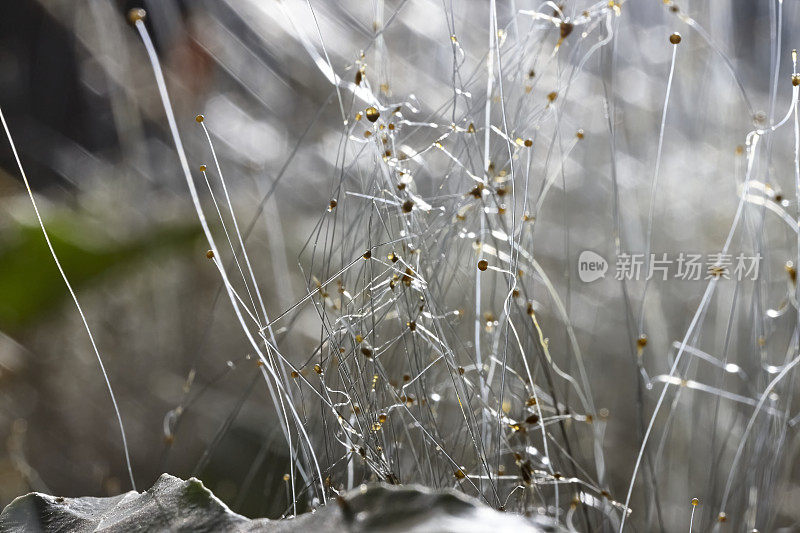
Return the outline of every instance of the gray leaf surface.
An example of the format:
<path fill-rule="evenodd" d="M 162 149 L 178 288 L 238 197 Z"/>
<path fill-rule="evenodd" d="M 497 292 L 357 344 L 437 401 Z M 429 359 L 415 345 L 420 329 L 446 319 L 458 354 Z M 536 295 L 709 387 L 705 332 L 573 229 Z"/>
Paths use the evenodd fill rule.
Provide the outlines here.
<path fill-rule="evenodd" d="M 311 513 L 287 520 L 249 519 L 233 512 L 196 478 L 185 480 L 164 473 L 150 489 L 142 493 L 131 491 L 114 497 L 100 498 L 92 497 L 64 498 L 34 492 L 17 498 L 0 513 L 0 532 L 134 532 L 138 531 L 247 532 L 272 533 L 294 531 L 413 532 L 483 532 L 487 531 L 542 532 L 558 530 L 542 518 L 528 518 L 495 510 L 461 493 L 450 490 L 433 490 L 418 486 L 371 485 L 356 489 Z"/>

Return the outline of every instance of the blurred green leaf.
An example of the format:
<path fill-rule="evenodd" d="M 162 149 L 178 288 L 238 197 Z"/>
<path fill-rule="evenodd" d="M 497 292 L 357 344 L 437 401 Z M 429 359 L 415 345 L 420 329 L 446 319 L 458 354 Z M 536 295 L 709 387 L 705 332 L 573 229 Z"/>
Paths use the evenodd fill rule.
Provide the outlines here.
<path fill-rule="evenodd" d="M 5 230 L 0 237 L 0 329 L 10 333 L 28 325 L 53 308 L 70 295 L 51 256 L 39 227 L 19 224 Z M 117 273 L 124 273 L 119 267 L 123 265 L 130 266 L 145 258 L 151 258 L 156 253 L 184 253 L 200 234 L 197 227 L 168 227 L 156 228 L 144 235 L 128 241 L 114 241 L 107 238 L 87 238 L 88 234 L 81 234 L 85 229 L 78 224 L 63 219 L 46 222 L 50 239 L 69 280 L 76 289 L 113 270 Z"/>

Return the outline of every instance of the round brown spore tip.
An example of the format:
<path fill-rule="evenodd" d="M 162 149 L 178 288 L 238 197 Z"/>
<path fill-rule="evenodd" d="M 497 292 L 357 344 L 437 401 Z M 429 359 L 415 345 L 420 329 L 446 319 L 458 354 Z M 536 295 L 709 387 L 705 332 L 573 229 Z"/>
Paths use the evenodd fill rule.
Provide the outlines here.
<path fill-rule="evenodd" d="M 641 350 L 642 349 L 647 345 L 648 340 L 647 335 L 643 333 L 637 339 L 637 348 Z"/>
<path fill-rule="evenodd" d="M 131 8 L 127 14 L 127 18 L 130 24 L 135 25 L 138 21 L 142 20 L 146 17 L 146 13 L 145 9 L 141 8 Z"/>
<path fill-rule="evenodd" d="M 206 165 L 201 165 L 200 164 L 199 169 L 201 172 L 205 172 L 207 169 Z"/>
<path fill-rule="evenodd" d="M 674 45 L 676 45 L 680 43 L 682 38 L 681 36 L 678 32 L 674 32 L 676 33 L 671 34 L 669 38 L 670 43 Z"/>
<path fill-rule="evenodd" d="M 484 260 L 480 260 L 477 265 L 479 270 L 482 271 L 486 271 L 488 267 L 488 261 Z"/>
<path fill-rule="evenodd" d="M 372 107 L 368 107 L 365 111 L 365 115 L 368 120 L 373 123 L 377 121 L 380 116 L 380 112 L 377 108 L 370 106 Z"/>
<path fill-rule="evenodd" d="M 213 259 L 215 255 L 213 251 L 214 250 L 208 250 L 206 253 L 207 260 L 208 259 Z"/>
<path fill-rule="evenodd" d="M 792 74 L 791 81 L 792 79 L 792 86 L 800 86 L 800 74 Z"/>
<path fill-rule="evenodd" d="M 700 505 L 699 504 L 700 502 L 698 498 L 694 498 L 691 500 L 691 504 L 694 506 Z"/>
<path fill-rule="evenodd" d="M 200 114 L 196 115 L 195 119 L 197 123 L 202 123 L 204 120 L 204 115 Z"/>

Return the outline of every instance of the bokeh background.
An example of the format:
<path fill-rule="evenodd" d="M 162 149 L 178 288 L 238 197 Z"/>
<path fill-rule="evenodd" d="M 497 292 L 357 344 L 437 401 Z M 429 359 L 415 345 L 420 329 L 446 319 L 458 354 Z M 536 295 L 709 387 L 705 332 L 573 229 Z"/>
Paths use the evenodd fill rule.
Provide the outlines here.
<path fill-rule="evenodd" d="M 58 253 L 84 307 L 102 353 L 125 420 L 135 477 L 140 488 L 149 486 L 161 472 L 198 477 L 235 510 L 249 516 L 279 517 L 286 509 L 287 450 L 245 340 L 209 262 L 141 40 L 125 19 L 129 8 L 142 6 L 161 61 L 191 165 L 210 164 L 210 153 L 193 117 L 205 114 L 240 221 L 256 220 L 248 248 L 269 310 L 285 310 L 307 293 L 301 250 L 328 206 L 337 171 L 341 116 L 333 88 L 303 46 L 294 23 L 315 43 L 319 42 L 305 1 L 204 1 L 25 0 L 0 6 L 0 101 Z M 630 305 L 613 278 L 584 286 L 574 275 L 579 252 L 591 248 L 614 263 L 614 196 L 602 80 L 614 71 L 615 153 L 622 249 L 643 251 L 658 134 L 671 55 L 668 34 L 681 31 L 659 179 L 653 251 L 711 253 L 721 247 L 736 209 L 746 159 L 741 153 L 747 132 L 783 116 L 792 98 L 790 50 L 800 42 L 800 13 L 797 2 L 776 3 L 721 0 L 680 2 L 678 14 L 661 0 L 621 2 L 612 53 L 588 60 L 557 120 L 566 131 L 585 130 L 586 139 L 564 162 L 564 171 L 537 223 L 537 256 L 565 301 L 586 358 L 595 404 L 609 412 L 603 445 L 610 493 L 623 501 L 640 443 L 642 408 L 648 420 L 661 386 L 644 387 L 628 315 L 638 315 L 643 284 L 630 284 Z M 115 494 L 130 489 L 114 414 L 89 341 L 42 239 L 10 150 L 4 139 L 0 163 L 0 505 L 32 489 L 66 496 Z M 435 114 L 453 96 L 450 16 L 469 67 L 481 66 L 488 48 L 488 1 L 312 2 L 334 70 L 349 80 L 362 49 L 398 100 L 414 96 L 419 120 Z M 669 438 L 652 446 L 664 475 L 658 481 L 663 517 L 635 510 L 633 522 L 643 531 L 656 522 L 670 531 L 684 527 L 691 497 L 719 498 L 714 471 L 724 472 L 753 406 L 726 405 L 717 419 L 712 395 L 692 391 L 669 400 Z M 765 309 L 778 308 L 787 290 L 786 261 L 797 255 L 795 237 L 774 215 L 761 213 L 758 244 L 736 239 L 735 251 L 766 250 L 759 293 L 743 288 L 741 310 L 730 319 L 734 285 L 721 286 L 696 345 L 718 355 L 732 329 L 731 360 L 746 370 L 748 379 L 723 383 L 720 388 L 756 399 L 773 375 L 753 346 Z M 673 280 L 649 286 L 646 309 L 648 342 L 643 365 L 650 377 L 668 373 L 673 342 L 682 339 L 706 284 Z M 799 521 L 796 430 L 756 426 L 761 439 L 786 439 L 773 458 L 749 463 L 772 473 L 752 485 L 773 485 L 773 493 L 747 495 L 773 527 L 791 527 Z M 785 197 L 788 213 L 796 211 L 791 130 L 767 138 L 757 177 Z M 303 310 L 284 341 L 287 349 L 303 361 L 319 342 L 313 311 Z M 794 309 L 769 325 L 769 360 L 781 361 L 790 342 Z M 517 0 L 497 2 L 499 24 L 512 34 L 521 10 L 554 11 L 552 6 Z M 553 343 L 567 344 L 557 313 L 543 310 Z M 731 444 L 721 445 L 708 429 L 710 418 L 729 427 Z M 575 18 L 592 4 L 568 1 L 560 8 Z M 652 495 L 636 490 L 631 506 L 645 509 Z M 686 13 L 707 33 L 714 47 L 678 15 Z M 583 57 L 563 53 L 555 60 L 569 66 Z M 708 528 L 718 513 L 710 503 L 702 523 Z M 487 81 L 480 76 L 472 89 L 478 101 Z M 787 421 L 795 411 L 789 388 L 786 401 Z M 711 379 L 711 370 L 700 368 L 693 377 Z M 732 67 L 748 97 L 746 102 L 731 74 Z M 386 29 L 375 26 L 378 7 Z M 540 101 L 549 90 L 535 87 Z"/>

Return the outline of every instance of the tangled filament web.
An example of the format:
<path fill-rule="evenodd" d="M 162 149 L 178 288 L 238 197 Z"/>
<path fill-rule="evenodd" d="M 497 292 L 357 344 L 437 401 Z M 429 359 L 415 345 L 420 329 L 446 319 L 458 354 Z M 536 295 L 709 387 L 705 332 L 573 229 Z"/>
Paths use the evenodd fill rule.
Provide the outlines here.
<path fill-rule="evenodd" d="M 769 83 L 761 87 L 721 40 L 722 29 L 699 23 L 703 9 L 664 2 L 479 3 L 372 2 L 371 28 L 357 54 L 333 31 L 349 15 L 309 0 L 271 5 L 306 56 L 325 95 L 309 131 L 326 109 L 333 115 L 321 129 L 325 179 L 303 183 L 320 202 L 296 261 L 305 288 L 287 308 L 275 305 L 272 283 L 258 276 L 260 252 L 248 238 L 298 147 L 261 199 L 252 220 L 233 207 L 239 186 L 225 180 L 226 157 L 215 144 L 213 113 L 195 116 L 195 130 L 182 131 L 141 9 L 129 15 L 148 53 L 184 175 L 209 247 L 207 256 L 220 274 L 221 292 L 230 302 L 288 449 L 286 514 L 297 514 L 367 481 L 457 488 L 497 508 L 526 514 L 571 530 L 682 529 L 687 525 L 722 531 L 727 522 L 765 530 L 800 521 L 782 502 L 786 494 L 795 494 L 798 404 L 793 391 L 798 352 L 800 140 L 796 54 L 783 48 L 784 2 L 770 3 L 770 34 L 757 42 L 768 59 Z M 575 276 L 580 250 L 591 250 L 601 260 L 641 253 L 644 273 L 651 275 L 662 252 L 706 251 L 712 258 L 696 282 L 617 276 L 603 269 L 591 283 Z M 733 279 L 729 256 L 745 252 L 761 259 L 761 270 L 750 278 Z M 187 156 L 182 140 L 190 136 L 203 140 L 203 161 Z M 232 2 L 244 17 L 267 8 Z M 729 1 L 726 12 L 734 19 L 738 9 Z"/>
<path fill-rule="evenodd" d="M 390 84 L 391 50 L 384 33 L 404 5 L 386 19 L 383 1 L 376 4 L 375 34 L 353 63 L 341 67 L 331 60 L 313 5 L 279 5 L 305 50 L 332 88 L 329 98 L 341 116 L 329 182 L 329 197 L 298 257 L 308 292 L 278 314 L 266 309 L 242 234 L 204 118 L 198 115 L 215 163 L 215 171 L 201 170 L 228 246 L 217 249 L 208 226 L 209 256 L 216 264 L 242 327 L 256 352 L 290 452 L 292 509 L 304 494 L 316 503 L 367 480 L 458 488 L 504 510 L 544 515 L 572 529 L 623 528 L 638 486 L 643 523 L 665 525 L 663 487 L 671 487 L 664 446 L 685 394 L 715 401 L 714 423 L 739 413 L 750 421 L 706 443 L 713 468 L 733 465 L 726 478 L 720 471 L 687 485 L 703 493 L 709 510 L 702 517 L 719 525 L 733 514 L 752 523 L 775 520 L 770 504 L 731 505 L 732 501 L 761 493 L 766 502 L 775 496 L 769 486 L 786 444 L 750 438 L 754 427 L 784 435 L 792 426 L 789 376 L 798 360 L 796 325 L 782 364 L 766 366 L 770 315 L 757 306 L 751 333 L 758 348 L 749 354 L 737 343 L 738 364 L 732 362 L 732 323 L 709 350 L 698 348 L 712 301 L 729 301 L 731 317 L 745 297 L 758 302 L 771 280 L 740 280 L 716 290 L 728 272 L 719 260 L 711 265 L 690 320 L 674 322 L 683 332 L 668 347 L 669 365 L 651 354 L 648 333 L 660 327 L 646 300 L 654 282 L 618 284 L 615 297 L 628 324 L 617 333 L 625 338 L 637 400 L 624 469 L 609 475 L 605 434 L 610 411 L 596 407 L 596 391 L 622 376 L 596 374 L 602 367 L 590 333 L 576 331 L 572 274 L 568 260 L 586 228 L 571 227 L 570 211 L 602 208 L 585 190 L 605 192 L 605 251 L 620 253 L 642 243 L 647 258 L 664 233 L 659 227 L 664 151 L 672 136 L 670 102 L 673 86 L 691 77 L 681 75 L 682 34 L 665 32 L 660 42 L 668 66 L 655 86 L 664 95 L 657 132 L 645 141 L 655 150 L 652 180 L 636 178 L 650 194 L 641 204 L 647 223 L 632 219 L 639 205 L 620 193 L 631 183 L 620 184 L 618 143 L 617 88 L 617 40 L 626 6 L 613 1 L 566 8 L 546 1 L 539 9 L 518 9 L 500 19 L 494 0 L 488 9 L 487 43 L 463 45 L 453 6 L 443 5 L 451 52 L 450 90 L 438 107 Z M 797 83 L 785 118 L 758 117 L 731 60 L 698 22 L 667 1 L 663 8 L 721 67 L 755 127 L 732 156 L 735 194 L 727 237 L 714 245 L 727 255 L 736 236 L 742 245 L 768 256 L 763 233 L 767 207 L 797 234 L 795 219 L 764 174 L 775 151 L 762 151 L 760 141 L 795 124 L 795 175 L 797 171 Z M 288 355 L 282 341 L 310 308 L 318 325 L 316 348 L 309 353 Z M 725 376 L 761 362 L 758 380 L 748 376 L 745 394 Z M 766 455 L 772 476 L 752 476 L 755 458 L 744 457 L 743 450 Z M 793 276 L 780 315 L 797 302 Z M 786 388 L 787 400 L 768 400 L 776 389 Z M 601 174 L 588 163 L 594 158 L 607 166 Z M 685 519 L 695 524 L 696 497 Z M 774 41 L 772 51 L 779 65 L 783 53 Z M 690 399 L 689 410 L 709 406 Z M 147 43 L 143 23 L 135 22 Z"/>

